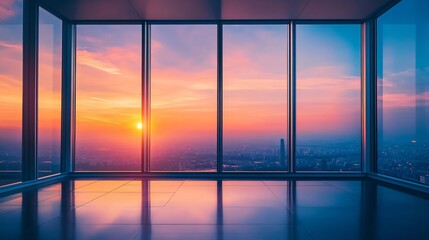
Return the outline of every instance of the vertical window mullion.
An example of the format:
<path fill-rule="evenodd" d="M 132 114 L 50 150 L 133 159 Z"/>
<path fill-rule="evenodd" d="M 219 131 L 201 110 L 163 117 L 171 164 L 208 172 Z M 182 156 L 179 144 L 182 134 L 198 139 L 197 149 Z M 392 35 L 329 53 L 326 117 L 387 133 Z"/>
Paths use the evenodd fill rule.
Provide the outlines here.
<path fill-rule="evenodd" d="M 223 26 L 220 22 L 217 25 L 217 172 L 223 172 Z"/>
<path fill-rule="evenodd" d="M 142 52 L 142 100 L 142 121 L 144 125 L 142 136 L 142 172 L 150 172 L 150 124 L 150 26 L 146 21 L 142 27 L 142 45 L 143 43 Z"/>
<path fill-rule="evenodd" d="M 22 180 L 25 181 L 35 180 L 37 177 L 37 106 L 37 89 L 38 67 L 38 5 L 37 1 L 25 0 L 24 5 L 23 34 L 23 113 L 22 118 L 23 122 L 22 133 Z"/>
<path fill-rule="evenodd" d="M 295 156 L 296 146 L 295 142 L 296 138 L 296 53 L 296 47 L 295 40 L 296 38 L 295 33 L 296 23 L 292 21 L 289 26 L 288 56 L 288 96 L 288 130 L 288 146 L 289 168 L 289 172 L 294 174 L 296 163 L 296 154 Z"/>

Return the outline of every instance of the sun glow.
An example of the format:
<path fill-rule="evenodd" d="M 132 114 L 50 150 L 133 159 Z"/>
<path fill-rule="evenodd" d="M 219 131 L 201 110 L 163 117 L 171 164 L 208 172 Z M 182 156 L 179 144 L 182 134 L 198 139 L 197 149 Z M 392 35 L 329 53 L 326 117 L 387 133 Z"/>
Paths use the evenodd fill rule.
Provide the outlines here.
<path fill-rule="evenodd" d="M 141 127 L 143 127 L 141 122 L 139 122 L 136 124 L 136 128 L 140 130 L 143 128 Z"/>

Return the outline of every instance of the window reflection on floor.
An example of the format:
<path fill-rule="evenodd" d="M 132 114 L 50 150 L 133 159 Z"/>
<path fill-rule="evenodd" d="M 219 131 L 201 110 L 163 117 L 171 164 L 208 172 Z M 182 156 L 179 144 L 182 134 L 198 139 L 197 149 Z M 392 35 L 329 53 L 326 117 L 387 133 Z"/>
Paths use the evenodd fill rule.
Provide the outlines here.
<path fill-rule="evenodd" d="M 37 188 L 0 198 L 0 235 L 6 239 L 34 238 L 47 239 L 289 239 L 389 239 L 395 238 L 420 239 L 429 233 L 427 227 L 429 220 L 425 214 L 429 209 L 429 200 L 367 181 L 226 181 L 158 180 L 148 181 L 129 179 L 125 180 L 68 180 L 42 188 Z"/>

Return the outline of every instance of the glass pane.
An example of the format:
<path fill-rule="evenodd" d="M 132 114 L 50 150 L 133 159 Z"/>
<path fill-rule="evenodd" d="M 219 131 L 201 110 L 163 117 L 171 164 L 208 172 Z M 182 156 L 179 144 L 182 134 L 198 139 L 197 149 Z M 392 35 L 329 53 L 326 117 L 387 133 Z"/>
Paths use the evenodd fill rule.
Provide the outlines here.
<path fill-rule="evenodd" d="M 75 166 L 77 171 L 141 171 L 141 135 L 142 130 L 141 115 L 141 26 L 137 25 L 79 25 L 77 29 L 77 39 L 76 94 L 76 147 Z"/>
<path fill-rule="evenodd" d="M 325 25 L 298 25 L 296 31 L 296 60 L 297 66 L 296 113 L 296 169 L 300 171 L 361 171 L 361 165 L 361 41 L 360 25 Z"/>
<path fill-rule="evenodd" d="M 225 25 L 223 33 L 224 56 L 223 85 L 224 91 L 223 102 L 224 106 L 223 113 L 223 155 L 225 171 L 284 171 L 288 169 L 287 142 L 288 107 L 287 102 L 288 93 L 287 88 L 287 68 L 288 25 Z"/>
<path fill-rule="evenodd" d="M 429 57 L 429 19 L 427 14 L 429 10 L 429 2 L 422 0 L 404 0 L 380 17 L 377 23 L 377 53 L 378 101 L 378 165 L 378 172 L 384 174 L 429 185 Z"/>
<path fill-rule="evenodd" d="M 0 19 L 0 185 L 21 181 L 21 151 L 22 135 L 21 131 L 22 127 L 22 56 L 23 6 L 22 0 L 8 1 L 1 4 Z"/>
<path fill-rule="evenodd" d="M 152 25 L 151 30 L 151 130 L 150 162 L 152 171 L 214 171 L 216 167 L 216 146 L 217 141 L 216 134 L 217 125 L 216 116 L 217 97 L 216 93 L 217 85 L 216 57 L 217 52 L 216 45 L 216 25 Z"/>
<path fill-rule="evenodd" d="M 61 88 L 62 48 L 62 21 L 43 9 L 39 7 L 39 51 L 38 106 L 38 158 L 37 162 L 38 168 L 38 177 L 41 177 L 60 172 L 61 146 Z"/>

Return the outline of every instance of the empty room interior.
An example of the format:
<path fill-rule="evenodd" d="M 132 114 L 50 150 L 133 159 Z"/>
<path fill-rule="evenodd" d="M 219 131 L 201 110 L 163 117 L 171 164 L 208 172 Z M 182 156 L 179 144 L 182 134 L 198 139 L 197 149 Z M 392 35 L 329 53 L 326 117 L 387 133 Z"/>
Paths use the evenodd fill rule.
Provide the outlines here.
<path fill-rule="evenodd" d="M 429 239 L 429 0 L 419 0 L 0 0 L 0 239 L 71 239 L 224 240 L 289 239 L 294 240 Z"/>

